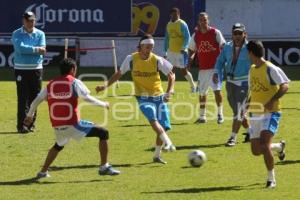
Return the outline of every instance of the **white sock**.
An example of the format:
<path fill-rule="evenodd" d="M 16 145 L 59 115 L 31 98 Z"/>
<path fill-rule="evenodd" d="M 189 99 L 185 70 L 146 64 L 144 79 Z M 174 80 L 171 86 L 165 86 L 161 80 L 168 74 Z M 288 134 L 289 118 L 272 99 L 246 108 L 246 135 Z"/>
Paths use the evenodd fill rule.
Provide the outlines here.
<path fill-rule="evenodd" d="M 273 168 L 272 170 L 268 171 L 268 181 L 275 181 L 275 173 Z"/>
<path fill-rule="evenodd" d="M 219 106 L 218 107 L 218 115 L 223 115 L 223 106 L 221 105 Z"/>
<path fill-rule="evenodd" d="M 161 146 L 156 145 L 155 147 L 154 158 L 160 157 L 161 151 Z"/>
<path fill-rule="evenodd" d="M 188 73 L 184 76 L 185 78 L 189 83 L 192 88 L 195 88 L 195 86 L 192 75 L 190 72 L 186 72 Z"/>
<path fill-rule="evenodd" d="M 271 143 L 271 150 L 278 152 L 282 151 L 282 147 L 281 143 Z"/>
<path fill-rule="evenodd" d="M 234 139 L 235 141 L 237 138 L 237 133 L 233 132 L 232 132 L 230 137 Z"/>
<path fill-rule="evenodd" d="M 172 144 L 171 140 L 170 139 L 166 133 L 164 132 L 159 135 L 160 138 L 166 146 L 168 146 Z"/>
<path fill-rule="evenodd" d="M 106 169 L 109 165 L 108 161 L 106 164 L 105 162 L 105 164 L 100 166 L 100 170 L 102 170 Z"/>
<path fill-rule="evenodd" d="M 205 116 L 206 116 L 206 109 L 204 108 L 205 109 L 200 108 L 200 117 Z"/>

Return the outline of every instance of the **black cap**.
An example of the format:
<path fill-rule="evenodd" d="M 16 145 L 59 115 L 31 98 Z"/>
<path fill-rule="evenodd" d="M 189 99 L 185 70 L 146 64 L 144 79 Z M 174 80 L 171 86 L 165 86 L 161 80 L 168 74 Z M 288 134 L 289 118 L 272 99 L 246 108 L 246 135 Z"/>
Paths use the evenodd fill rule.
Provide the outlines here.
<path fill-rule="evenodd" d="M 240 23 L 235 23 L 232 28 L 232 32 L 237 31 L 245 32 L 246 31 L 245 26 L 244 24 Z"/>
<path fill-rule="evenodd" d="M 27 13 L 26 11 L 23 15 L 23 17 L 24 19 L 32 21 L 32 20 L 36 20 L 35 14 L 33 12 L 29 11 Z"/>

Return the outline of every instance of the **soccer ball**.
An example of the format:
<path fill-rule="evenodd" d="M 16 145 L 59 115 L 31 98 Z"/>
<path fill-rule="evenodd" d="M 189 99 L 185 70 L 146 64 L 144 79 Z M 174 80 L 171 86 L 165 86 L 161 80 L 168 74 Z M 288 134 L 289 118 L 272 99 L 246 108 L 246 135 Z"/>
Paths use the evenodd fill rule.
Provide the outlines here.
<path fill-rule="evenodd" d="M 199 150 L 194 150 L 188 154 L 188 160 L 191 165 L 191 166 L 196 167 L 201 167 L 207 160 L 206 154 L 203 151 Z"/>

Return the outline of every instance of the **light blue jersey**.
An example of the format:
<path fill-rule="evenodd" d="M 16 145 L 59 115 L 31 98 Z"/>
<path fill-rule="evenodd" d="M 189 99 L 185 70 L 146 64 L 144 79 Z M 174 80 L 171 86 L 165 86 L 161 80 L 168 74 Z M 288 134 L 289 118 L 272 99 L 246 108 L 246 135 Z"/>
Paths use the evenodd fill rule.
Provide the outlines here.
<path fill-rule="evenodd" d="M 235 66 L 233 64 L 232 66 L 233 48 L 233 42 L 231 41 L 225 44 L 220 54 L 217 59 L 215 66 L 215 72 L 218 73 L 219 77 L 222 77 L 224 69 L 227 77 L 227 80 L 238 81 L 244 81 L 248 82 L 248 76 L 251 65 L 251 62 L 248 56 L 248 52 L 246 46 L 247 42 L 245 42 L 241 49 Z"/>
<path fill-rule="evenodd" d="M 17 69 L 30 69 L 28 70 L 37 69 L 42 69 L 43 55 L 38 54 L 38 50 L 37 47 L 45 47 L 46 45 L 46 41 L 44 32 L 38 29 L 34 28 L 32 33 L 27 33 L 23 26 L 13 32 L 12 37 L 12 41 L 14 48 L 14 68 Z"/>

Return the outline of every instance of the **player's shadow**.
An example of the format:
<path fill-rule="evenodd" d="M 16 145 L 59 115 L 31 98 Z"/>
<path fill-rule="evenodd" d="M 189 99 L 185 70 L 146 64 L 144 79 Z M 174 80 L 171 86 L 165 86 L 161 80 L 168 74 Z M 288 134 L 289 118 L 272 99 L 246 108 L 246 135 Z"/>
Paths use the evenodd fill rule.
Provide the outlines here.
<path fill-rule="evenodd" d="M 300 160 L 285 160 L 283 161 L 277 162 L 276 165 L 285 165 L 296 164 L 300 164 Z"/>
<path fill-rule="evenodd" d="M 76 165 L 74 166 L 53 166 L 49 167 L 49 170 L 52 171 L 58 171 L 70 169 L 82 169 L 95 168 L 99 168 L 99 165 Z M 130 164 L 113 164 L 113 167 L 121 167 L 119 168 L 126 167 L 131 167 L 134 165 Z"/>
<path fill-rule="evenodd" d="M 129 125 L 122 125 L 118 127 L 126 127 L 124 128 L 129 127 L 146 127 L 151 125 L 147 124 L 136 124 L 132 125 L 128 124 Z M 188 123 L 171 123 L 172 126 L 175 126 L 188 125 Z"/>
<path fill-rule="evenodd" d="M 22 134 L 16 131 L 9 131 L 11 132 L 7 131 L 2 131 L 4 132 L 0 131 L 0 135 L 13 135 L 17 134 L 21 135 L 25 135 L 27 134 Z"/>
<path fill-rule="evenodd" d="M 130 127 L 145 127 L 150 125 L 148 124 L 136 124 L 134 125 L 122 125 L 118 127 L 122 127 L 127 128 Z"/>
<path fill-rule="evenodd" d="M 37 184 L 41 185 L 56 184 L 76 183 L 83 183 L 98 182 L 109 181 L 113 181 L 111 180 L 96 180 L 80 181 L 76 181 L 58 182 L 40 182 L 41 179 L 34 177 L 32 178 L 25 179 L 13 181 L 0 182 L 0 186 L 15 186 L 30 185 Z M 50 180 L 48 179 L 42 179 L 45 180 Z"/>
<path fill-rule="evenodd" d="M 197 188 L 188 188 L 180 189 L 168 190 L 153 192 L 143 192 L 141 193 L 148 194 L 153 194 L 170 193 L 202 193 L 209 192 L 226 191 L 231 191 L 248 190 L 254 189 L 258 186 L 261 186 L 261 184 L 257 183 L 253 183 L 255 184 L 252 184 L 244 186 L 225 186 L 215 187 Z"/>
<path fill-rule="evenodd" d="M 293 110 L 300 111 L 300 108 L 292 107 L 283 107 L 282 110 Z"/>
<path fill-rule="evenodd" d="M 215 144 L 203 145 L 199 145 L 183 146 L 176 146 L 176 150 L 187 150 L 198 149 L 211 148 L 224 147 L 225 144 L 223 143 L 219 144 Z M 145 151 L 149 151 L 154 152 L 155 148 L 156 147 L 153 147 L 145 149 Z"/>
<path fill-rule="evenodd" d="M 213 148 L 224 147 L 224 143 L 220 143 L 222 144 L 212 144 L 202 145 L 198 145 L 182 146 L 176 146 L 176 150 L 185 150 L 198 149 Z"/>
<path fill-rule="evenodd" d="M 189 188 L 181 189 L 169 190 L 154 192 L 142 192 L 146 194 L 150 194 L 157 193 L 155 194 L 168 193 L 197 193 L 208 192 L 225 191 L 233 191 L 242 190 L 242 187 L 240 186 L 229 186 L 225 187 L 216 187 L 198 188 Z"/>

